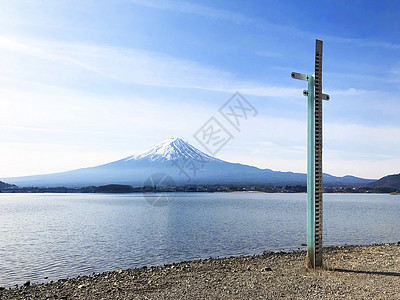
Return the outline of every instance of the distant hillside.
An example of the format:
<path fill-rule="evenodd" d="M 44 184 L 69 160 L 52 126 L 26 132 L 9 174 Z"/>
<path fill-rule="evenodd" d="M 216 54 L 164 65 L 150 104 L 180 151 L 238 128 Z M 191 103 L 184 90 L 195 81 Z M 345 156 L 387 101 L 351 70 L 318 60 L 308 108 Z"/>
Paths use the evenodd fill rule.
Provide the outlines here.
<path fill-rule="evenodd" d="M 387 188 L 400 189 L 400 172 L 399 174 L 389 175 L 382 178 L 374 182 L 368 184 L 369 187 L 380 188 Z"/>
<path fill-rule="evenodd" d="M 6 189 L 11 188 L 16 186 L 11 184 L 10 184 L 0 181 L 0 190 L 2 189 Z"/>
<path fill-rule="evenodd" d="M 82 192 L 87 193 L 130 193 L 135 192 L 135 190 L 132 186 L 128 185 L 109 184 L 111 185 L 107 185 L 96 187 L 88 187 L 82 188 Z"/>

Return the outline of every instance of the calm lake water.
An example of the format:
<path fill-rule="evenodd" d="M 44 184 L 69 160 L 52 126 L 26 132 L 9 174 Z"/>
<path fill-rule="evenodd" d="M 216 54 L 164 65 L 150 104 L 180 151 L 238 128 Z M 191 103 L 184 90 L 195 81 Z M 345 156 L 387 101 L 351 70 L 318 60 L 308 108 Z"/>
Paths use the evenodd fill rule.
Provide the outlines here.
<path fill-rule="evenodd" d="M 0 284 L 7 286 L 27 282 L 40 282 L 118 269 L 162 264 L 194 259 L 238 255 L 260 254 L 264 251 L 291 250 L 306 249 L 300 245 L 306 242 L 306 194 L 222 193 L 180 193 L 165 207 L 152 207 L 141 194 L 0 194 Z M 364 244 L 396 242 L 400 240 L 400 196 L 360 194 L 326 194 L 324 198 L 324 245 Z"/>

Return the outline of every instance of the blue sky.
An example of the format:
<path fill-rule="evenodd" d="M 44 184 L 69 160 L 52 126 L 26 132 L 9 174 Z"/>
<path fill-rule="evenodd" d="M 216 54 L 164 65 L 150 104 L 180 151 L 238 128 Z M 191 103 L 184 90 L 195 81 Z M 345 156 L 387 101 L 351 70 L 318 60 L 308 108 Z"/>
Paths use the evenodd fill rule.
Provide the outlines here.
<path fill-rule="evenodd" d="M 290 79 L 291 71 L 313 74 L 315 38 L 324 40 L 323 74 L 323 90 L 331 95 L 331 101 L 324 103 L 324 172 L 336 175 L 352 175 L 373 178 L 400 172 L 400 20 L 400 3 L 396 1 L 165 1 L 147 0 L 95 1 L 28 1 L 17 0 L 0 2 L 0 177 L 47 173 L 101 164 L 138 153 L 170 137 L 179 137 L 206 151 L 193 136 L 212 116 L 221 118 L 217 110 L 238 90 L 257 110 L 257 116 L 242 123 L 240 132 L 223 122 L 234 138 L 217 153 L 217 158 L 276 170 L 306 172 L 306 98 L 301 95 L 307 83 Z"/>

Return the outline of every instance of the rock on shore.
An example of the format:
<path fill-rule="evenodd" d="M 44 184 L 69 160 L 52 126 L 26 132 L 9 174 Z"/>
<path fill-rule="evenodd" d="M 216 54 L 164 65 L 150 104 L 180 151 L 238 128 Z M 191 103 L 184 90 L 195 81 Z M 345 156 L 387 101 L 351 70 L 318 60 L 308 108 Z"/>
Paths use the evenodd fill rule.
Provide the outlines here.
<path fill-rule="evenodd" d="M 0 290 L 0 299 L 400 299 L 400 244 L 392 244 L 365 246 L 352 246 L 324 248 L 324 268 L 317 270 L 305 270 L 306 252 L 284 253 L 267 253 L 259 256 L 212 259 L 184 262 L 166 266 L 115 271 L 70 279 L 64 279 L 51 283 L 25 286 L 17 289 L 8 289 Z"/>

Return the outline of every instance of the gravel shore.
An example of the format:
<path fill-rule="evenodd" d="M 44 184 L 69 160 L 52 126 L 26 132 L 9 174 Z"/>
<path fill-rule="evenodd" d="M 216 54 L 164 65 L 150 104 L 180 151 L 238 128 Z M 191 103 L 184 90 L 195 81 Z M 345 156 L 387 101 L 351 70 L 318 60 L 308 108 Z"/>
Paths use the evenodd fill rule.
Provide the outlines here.
<path fill-rule="evenodd" d="M 316 270 L 305 270 L 306 252 L 284 253 L 266 253 L 259 256 L 212 259 L 183 262 L 162 267 L 121 270 L 70 279 L 62 279 L 52 283 L 25 286 L 15 289 L 4 289 L 0 291 L 0 299 L 194 299 L 400 299 L 400 242 L 395 244 L 364 246 L 351 246 L 324 248 L 324 268 Z"/>

